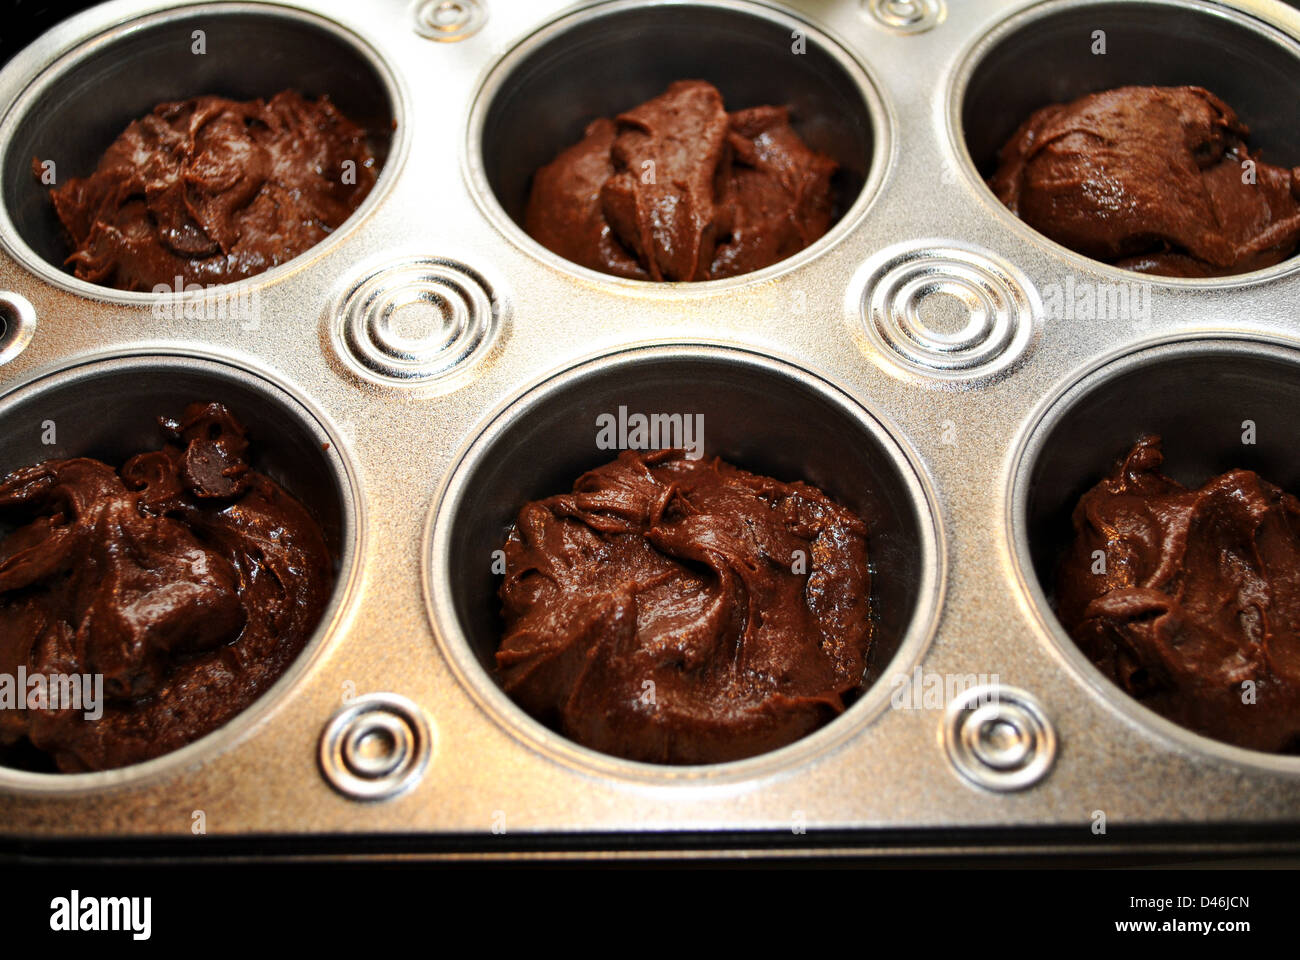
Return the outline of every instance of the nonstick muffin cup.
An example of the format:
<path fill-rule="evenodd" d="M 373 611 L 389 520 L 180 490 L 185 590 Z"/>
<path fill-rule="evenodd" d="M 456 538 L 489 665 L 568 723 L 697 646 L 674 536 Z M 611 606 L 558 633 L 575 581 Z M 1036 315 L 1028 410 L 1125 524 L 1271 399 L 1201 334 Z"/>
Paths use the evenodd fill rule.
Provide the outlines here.
<path fill-rule="evenodd" d="M 999 150 L 1034 111 L 1049 104 L 1069 102 L 1088 94 L 1124 86 L 1202 86 L 1231 106 L 1250 130 L 1248 146 L 1268 163 L 1290 169 L 1300 163 L 1300 46 L 1293 37 L 1222 5 L 1191 0 L 1088 0 L 1038 5 L 1006 21 L 979 42 L 962 66 L 952 102 L 967 168 L 981 183 L 997 169 Z M 1283 265 L 1229 277 L 1187 280 L 1156 277 L 1157 282 L 1222 285 L 1275 274 L 1289 268 Z M 986 187 L 987 200 L 1000 215 L 1015 218 Z M 1133 273 L 1110 267 L 1126 276 Z"/>
<path fill-rule="evenodd" d="M 522 228 L 533 172 L 582 138 L 585 127 L 596 118 L 614 116 L 656 96 L 678 79 L 704 79 L 719 88 L 728 112 L 763 105 L 788 106 L 794 130 L 809 147 L 832 157 L 840 166 L 832 180 L 835 202 L 834 221 L 843 221 L 867 204 L 887 157 L 888 123 L 872 82 L 855 59 L 836 42 L 807 23 L 764 5 L 721 1 L 684 4 L 621 2 L 583 9 L 549 23 L 510 52 L 485 81 L 472 108 L 467 155 L 469 175 L 480 203 L 523 248 L 584 275 L 591 271 L 549 253 L 524 233 Z M 835 239 L 834 224 L 829 236 L 814 244 L 811 255 Z M 788 260 L 804 259 L 803 251 Z"/>
<path fill-rule="evenodd" d="M 1300 406 L 1300 352 L 1288 347 L 1244 339 L 1205 338 L 1170 342 L 1122 356 L 1084 375 L 1043 413 L 1022 451 L 1015 482 L 1013 527 L 1017 553 L 1047 629 L 1073 667 L 1128 717 L 1160 735 L 1175 738 L 1209 754 L 1279 771 L 1300 772 L 1300 758 L 1248 750 L 1205 737 L 1164 719 L 1116 687 L 1075 646 L 1053 614 L 1053 593 L 1059 566 L 1074 537 L 1071 515 L 1080 498 L 1100 481 L 1143 435 L 1160 435 L 1165 459 L 1160 471 L 1190 489 L 1232 469 L 1247 469 L 1287 491 L 1300 490 L 1300 448 L 1296 445 L 1295 412 Z"/>
<path fill-rule="evenodd" d="M 33 159 L 55 162 L 56 183 L 91 174 L 103 153 L 131 122 L 149 114 L 157 104 L 211 94 L 238 100 L 267 99 L 284 89 L 294 89 L 310 100 L 327 94 L 341 113 L 365 131 L 381 177 L 399 117 L 392 77 L 374 52 L 320 18 L 286 8 L 252 4 L 213 4 L 164 11 L 82 44 L 55 63 L 18 100 L 0 126 L 0 204 L 15 255 L 52 280 L 109 297 L 146 298 L 77 280 L 63 265 L 71 250 L 48 193 L 53 188 L 33 174 Z M 385 185 L 377 182 L 372 197 Z"/>
<path fill-rule="evenodd" d="M 208 358 L 164 353 L 136 353 L 96 359 L 59 369 L 0 397 L 0 475 L 41 461 L 91 457 L 118 468 L 137 453 L 161 449 L 165 440 L 157 419 L 179 416 L 191 402 L 219 402 L 226 406 L 248 431 L 252 468 L 270 477 L 305 506 L 322 531 L 334 565 L 335 585 L 327 609 L 297 659 L 265 694 L 231 722 L 183 748 L 141 764 L 101 772 L 77 774 L 37 773 L 0 766 L 0 785 L 64 793 L 146 779 L 156 773 L 199 761 L 229 744 L 278 701 L 283 700 L 328 635 L 354 572 L 361 517 L 352 471 L 327 428 L 298 397 L 258 372 Z M 0 523 L 0 537 L 10 531 Z"/>
<path fill-rule="evenodd" d="M 746 470 L 786 482 L 806 481 L 863 518 L 868 526 L 868 557 L 873 570 L 873 645 L 859 703 L 820 731 L 784 749 L 746 761 L 711 766 L 721 775 L 772 764 L 780 753 L 795 761 L 816 742 L 840 737 L 883 707 L 888 691 L 881 677 L 910 670 L 931 631 L 941 586 L 941 551 L 932 504 L 908 455 L 878 418 L 808 372 L 749 352 L 692 345 L 664 346 L 607 356 L 562 372 L 522 395 L 484 427 L 451 476 L 432 519 L 426 560 L 430 607 L 442 640 L 476 694 L 515 730 L 539 743 L 552 744 L 558 739 L 508 701 L 493 680 L 493 657 L 504 633 L 493 563 L 522 504 L 569 490 L 582 473 L 612 460 L 616 452 L 597 447 L 598 416 L 626 413 L 676 414 L 703 425 L 703 457 L 718 457 Z M 564 753 L 654 779 L 696 779 L 711 772 L 706 765 L 687 772 L 609 758 L 567 743 Z"/>

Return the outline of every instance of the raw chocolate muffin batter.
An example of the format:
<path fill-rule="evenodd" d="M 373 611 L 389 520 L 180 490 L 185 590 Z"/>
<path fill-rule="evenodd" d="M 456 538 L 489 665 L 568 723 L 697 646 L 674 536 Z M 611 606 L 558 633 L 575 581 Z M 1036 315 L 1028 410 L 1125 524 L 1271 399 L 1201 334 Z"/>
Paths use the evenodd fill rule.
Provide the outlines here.
<path fill-rule="evenodd" d="M 74 251 L 66 261 L 78 278 L 122 289 L 150 291 L 158 284 L 174 288 L 178 275 L 184 284 L 219 284 L 245 279 L 290 260 L 322 240 L 347 219 L 374 186 L 377 165 L 362 130 L 342 115 L 325 96 L 312 103 L 290 89 L 264 101 L 237 102 L 212 95 L 159 105 L 147 116 L 131 123 L 106 152 L 90 177 L 71 179 L 51 189 L 51 198 Z M 35 159 L 34 173 L 41 175 L 40 159 Z"/>
<path fill-rule="evenodd" d="M 505 545 L 506 573 L 500 591 L 506 628 L 496 659 L 499 677 L 508 694 L 533 716 L 587 747 L 637 761 L 682 764 L 727 762 L 781 747 L 821 727 L 845 709 L 845 697 L 861 688 L 872 641 L 866 524 L 807 483 L 786 484 L 738 469 L 720 460 L 689 460 L 681 450 L 647 453 L 629 452 L 578 479 L 572 492 L 524 505 Z"/>
<path fill-rule="evenodd" d="M 1158 436 L 1143 438 L 1102 482 L 1082 497 L 1073 514 L 1076 539 L 1060 570 L 1057 595 L 1058 616 L 1083 651 L 1121 688 L 1175 723 L 1228 743 L 1262 751 L 1300 753 L 1300 501 L 1247 470 L 1232 470 L 1195 489 L 1185 488 L 1160 472 L 1163 457 Z M 1093 551 L 1105 551 L 1105 573 L 1094 573 Z M 1254 684 L 1254 703 L 1243 702 L 1245 680 Z"/>
<path fill-rule="evenodd" d="M 1129 269 L 1157 275 L 1199 277 L 1230 275 L 1268 267 L 1294 255 L 1300 245 L 1300 167 L 1289 170 L 1265 163 L 1245 145 L 1248 129 L 1222 100 L 1200 87 L 1125 87 L 1042 108 L 1031 115 L 1000 151 L 1000 166 L 988 182 L 1001 201 L 1036 230 L 1079 253 Z M 1247 174 L 1247 160 L 1254 161 L 1254 183 Z"/>
<path fill-rule="evenodd" d="M 27 741 L 67 772 L 106 769 L 144 761 L 180 747 L 227 723 L 281 676 L 319 622 L 332 590 L 332 561 L 320 529 L 303 506 L 268 477 L 250 469 L 244 428 L 221 404 L 190 404 L 180 421 L 160 420 L 169 441 L 162 450 L 136 455 L 119 470 L 93 459 L 54 460 L 17 470 L 0 481 L 0 521 L 17 527 L 0 541 L 0 671 L 14 677 L 21 665 L 29 674 L 103 674 L 103 716 L 93 721 L 77 710 L 0 710 L 0 747 Z"/>
<path fill-rule="evenodd" d="M 663 94 L 615 117 L 593 120 L 583 139 L 536 172 L 525 214 L 525 230 L 544 246 L 575 263 L 616 276 L 655 281 L 699 281 L 732 276 L 761 269 L 788 257 L 820 238 L 831 225 L 833 210 L 831 179 L 838 165 L 831 158 L 810 150 L 793 130 L 785 107 L 763 106 L 727 113 L 719 90 L 703 80 L 686 80 L 673 83 Z"/>

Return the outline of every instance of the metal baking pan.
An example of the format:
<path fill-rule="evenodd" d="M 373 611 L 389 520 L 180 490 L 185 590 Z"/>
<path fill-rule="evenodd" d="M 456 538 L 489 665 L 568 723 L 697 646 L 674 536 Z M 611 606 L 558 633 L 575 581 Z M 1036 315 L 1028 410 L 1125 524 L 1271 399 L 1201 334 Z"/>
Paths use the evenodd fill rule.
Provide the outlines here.
<path fill-rule="evenodd" d="M 1034 107 L 1124 83 L 1203 84 L 1234 106 L 1271 163 L 1300 164 L 1300 11 L 1274 0 L 810 0 L 801 3 L 499 0 L 188 4 L 117 0 L 60 23 L 0 70 L 0 469 L 85 453 L 111 458 L 151 445 L 150 418 L 187 398 L 222 398 L 248 420 L 269 471 L 323 517 L 340 562 L 330 613 L 290 672 L 235 722 L 182 750 L 131 768 L 69 776 L 0 769 L 0 834 L 13 844 L 148 840 L 183 850 L 199 835 L 237 843 L 275 837 L 289 849 L 348 848 L 478 856 L 666 850 L 1189 850 L 1293 849 L 1300 837 L 1300 759 L 1239 750 L 1175 727 L 1118 692 L 1080 655 L 1051 614 L 1044 587 L 1077 498 L 1140 431 L 1162 431 L 1175 477 L 1249 465 L 1288 490 L 1299 490 L 1300 259 L 1244 276 L 1198 281 L 1139 276 L 1073 254 L 1016 220 L 982 182 L 997 148 Z M 488 673 L 499 629 L 492 556 L 522 502 L 559 491 L 610 454 L 595 447 L 595 416 L 619 409 L 704 414 L 708 450 L 754 471 L 813 482 L 870 519 L 881 623 L 872 685 L 840 719 L 789 747 L 730 765 L 666 767 L 624 761 L 582 748 L 527 717 Z M 253 98 L 288 87 L 325 94 L 371 131 L 384 165 L 377 186 L 348 223 L 311 251 L 242 285 L 180 294 L 125 293 L 79 281 L 62 270 L 57 223 L 30 166 L 35 155 L 82 174 L 124 125 L 160 101 L 209 92 Z M 561 261 L 519 226 L 529 175 L 598 115 L 612 115 L 683 77 L 705 77 L 721 87 L 729 107 L 787 102 L 804 139 L 840 160 L 840 219 L 821 241 L 776 266 L 733 279 L 667 286 L 615 279 Z M 980 686 L 998 689 L 993 711 L 981 710 Z M 1257 445 L 1241 446 L 1244 420 L 1256 423 Z M 42 444 L 45 421 L 57 423 L 57 444 Z"/>

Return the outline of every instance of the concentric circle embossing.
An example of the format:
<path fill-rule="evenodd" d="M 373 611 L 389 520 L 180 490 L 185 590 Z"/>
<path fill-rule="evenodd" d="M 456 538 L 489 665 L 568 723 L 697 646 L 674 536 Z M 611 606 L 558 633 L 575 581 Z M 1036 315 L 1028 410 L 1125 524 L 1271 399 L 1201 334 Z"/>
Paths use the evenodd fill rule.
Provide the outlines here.
<path fill-rule="evenodd" d="M 0 291 L 0 366 L 12 360 L 23 351 L 33 336 L 36 320 L 34 307 L 24 296 L 8 291 Z"/>
<path fill-rule="evenodd" d="M 455 42 L 466 39 L 479 31 L 487 20 L 487 11 L 479 0 L 425 0 L 418 5 L 415 14 L 415 30 L 421 36 L 440 42 Z"/>
<path fill-rule="evenodd" d="M 333 315 L 332 338 L 339 355 L 366 378 L 397 385 L 417 385 L 434 381 L 464 369 L 486 350 L 498 327 L 500 304 L 490 284 L 481 275 L 464 264 L 446 258 L 428 257 L 399 260 L 374 269 L 349 286 L 337 303 Z"/>
<path fill-rule="evenodd" d="M 1041 305 L 1031 284 L 1015 268 L 975 249 L 946 245 L 914 244 L 889 248 L 864 265 L 865 280 L 860 307 L 867 334 L 891 361 L 913 372 L 950 380 L 982 378 L 1005 370 L 1024 354 L 1032 341 Z"/>
<path fill-rule="evenodd" d="M 931 29 L 943 20 L 946 10 L 942 0 L 864 0 L 864 5 L 871 16 L 883 25 L 893 30 L 906 33 L 919 33 Z"/>
<path fill-rule="evenodd" d="M 968 689 L 947 707 L 944 724 L 944 741 L 950 760 L 963 777 L 982 787 L 1003 791 L 1021 790 L 1040 781 L 1054 764 L 1057 743 L 1054 728 L 1036 699 L 1021 689 L 997 685 L 983 685 Z"/>
<path fill-rule="evenodd" d="M 325 777 L 335 789 L 347 796 L 364 800 L 386 799 L 409 789 L 424 774 L 432 749 L 432 731 L 421 709 L 407 698 L 386 692 L 356 698 L 336 713 L 322 734 L 320 749 L 320 764 Z"/>

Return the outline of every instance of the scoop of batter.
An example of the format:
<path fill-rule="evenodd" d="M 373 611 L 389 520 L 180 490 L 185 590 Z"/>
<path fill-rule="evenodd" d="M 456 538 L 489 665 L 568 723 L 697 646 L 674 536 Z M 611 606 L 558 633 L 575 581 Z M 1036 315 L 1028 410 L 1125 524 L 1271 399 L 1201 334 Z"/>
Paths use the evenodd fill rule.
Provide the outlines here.
<path fill-rule="evenodd" d="M 238 102 L 211 95 L 159 105 L 147 116 L 131 123 L 108 149 L 90 177 L 70 179 L 51 190 L 51 199 L 74 249 L 66 262 L 78 278 L 126 290 L 152 290 L 156 285 L 217 284 L 245 279 L 294 258 L 326 237 L 354 211 L 375 184 L 377 163 L 366 143 L 365 132 L 343 116 L 325 96 L 312 103 L 291 89 L 266 100 Z M 41 173 L 39 160 L 33 161 L 34 172 Z"/>
<path fill-rule="evenodd" d="M 812 486 L 753 475 L 719 460 L 689 460 L 681 450 L 647 453 L 629 452 L 578 479 L 572 492 L 524 505 L 505 545 L 506 573 L 500 592 L 507 629 L 495 660 L 503 687 L 527 712 L 587 747 L 634 760 L 678 764 L 711 763 L 741 759 L 788 744 L 825 724 L 845 709 L 845 697 L 861 687 L 872 640 L 866 524 Z"/>
<path fill-rule="evenodd" d="M 18 526 L 0 541 L 0 673 L 101 674 L 104 679 L 103 715 L 96 721 L 73 709 L 0 710 L 0 746 L 26 740 L 66 771 L 100 770 L 139 762 L 172 751 L 223 725 L 265 691 L 289 665 L 319 622 L 332 588 L 332 562 L 320 529 L 302 505 L 269 478 L 249 468 L 245 430 L 222 405 L 189 405 L 180 421 L 161 420 L 169 442 L 161 451 L 139 454 L 118 470 L 94 459 L 51 460 L 13 472 L 0 481 L 0 521 Z"/>
<path fill-rule="evenodd" d="M 1056 603 L 1062 623 L 1093 662 L 1123 689 L 1174 722 L 1211 737 L 1243 747 L 1272 752 L 1300 753 L 1300 501 L 1247 470 L 1232 470 L 1190 490 L 1160 473 L 1162 454 L 1158 436 L 1142 439 L 1103 481 L 1083 496 L 1072 516 L 1077 537 L 1060 571 Z M 1094 550 L 1104 553 L 1104 571 L 1098 573 Z"/>
<path fill-rule="evenodd" d="M 838 166 L 832 159 L 809 149 L 791 128 L 787 109 L 768 105 L 727 114 L 719 90 L 703 80 L 674 82 L 663 94 L 614 118 L 593 120 L 582 140 L 536 172 L 525 215 L 526 231 L 546 247 L 577 264 L 618 276 L 659 281 L 707 280 L 752 272 L 789 257 L 821 237 L 831 225 L 834 205 L 830 179 Z"/>
<path fill-rule="evenodd" d="M 1267 164 L 1246 148 L 1248 129 L 1222 100 L 1200 87 L 1122 87 L 1035 111 L 1000 151 L 1000 166 L 988 182 L 1001 201 L 1036 230 L 1081 254 L 1140 272 L 1174 276 L 1221 276 L 1257 270 L 1289 258 L 1300 248 L 1300 167 L 1289 170 Z"/>

